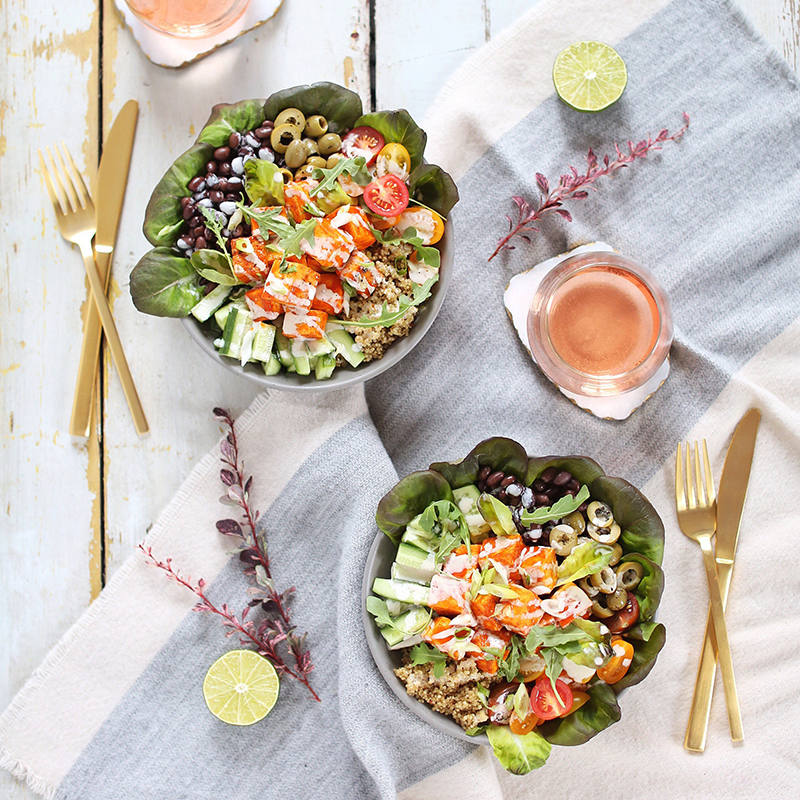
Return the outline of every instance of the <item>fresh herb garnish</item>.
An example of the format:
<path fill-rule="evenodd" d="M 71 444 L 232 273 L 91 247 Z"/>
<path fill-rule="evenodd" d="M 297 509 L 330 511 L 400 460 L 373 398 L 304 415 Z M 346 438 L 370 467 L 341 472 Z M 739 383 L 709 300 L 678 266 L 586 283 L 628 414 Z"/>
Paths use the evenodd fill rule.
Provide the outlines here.
<path fill-rule="evenodd" d="M 240 201 L 236 205 L 245 214 L 252 219 L 256 221 L 260 232 L 267 231 L 277 234 L 280 238 L 285 238 L 293 234 L 294 228 L 290 222 L 280 216 L 283 211 L 283 207 L 273 207 L 262 210 L 246 206 Z"/>
<path fill-rule="evenodd" d="M 385 231 L 381 231 L 375 228 L 370 229 L 378 242 L 382 244 L 395 244 L 401 242 L 411 244 L 414 248 L 419 261 L 434 269 L 439 269 L 440 265 L 440 253 L 438 249 L 434 247 L 425 245 L 414 227 L 409 227 L 400 234 L 394 233 L 389 229 Z"/>
<path fill-rule="evenodd" d="M 433 673 L 435 677 L 439 678 L 443 677 L 448 657 L 446 654 L 431 646 L 425 643 L 421 643 L 416 645 L 409 650 L 409 654 L 412 665 L 419 665 L 429 663 L 433 663 Z"/>
<path fill-rule="evenodd" d="M 321 181 L 310 193 L 312 197 L 321 192 L 333 190 L 339 176 L 346 172 L 357 184 L 364 186 L 371 182 L 372 178 L 366 167 L 366 160 L 362 155 L 351 159 L 345 158 L 338 160 L 331 169 L 317 167 L 312 172 L 312 177 Z"/>
<path fill-rule="evenodd" d="M 293 255 L 299 258 L 302 254 L 301 242 L 305 240 L 310 247 L 314 247 L 314 230 L 317 224 L 317 220 L 313 218 L 303 222 L 298 225 L 287 235 L 281 237 L 280 243 L 287 255 Z"/>
<path fill-rule="evenodd" d="M 228 251 L 228 243 L 223 234 L 222 235 L 223 226 L 215 213 L 205 206 L 199 204 L 197 207 L 200 211 L 204 219 L 206 227 L 212 232 L 222 253 L 227 261 L 232 273 L 233 266 L 232 259 Z"/>
<path fill-rule="evenodd" d="M 419 522 L 420 527 L 428 533 L 436 536 L 435 548 L 437 563 L 441 563 L 448 554 L 461 544 L 465 545 L 468 553 L 471 542 L 468 525 L 461 511 L 451 501 L 441 500 L 429 505 L 420 517 Z"/>
<path fill-rule="evenodd" d="M 421 285 L 415 284 L 413 290 L 413 297 L 409 298 L 404 294 L 398 298 L 398 309 L 394 311 L 389 310 L 387 304 L 383 303 L 380 315 L 376 317 L 364 316 L 357 320 L 341 320 L 341 324 L 346 328 L 351 327 L 369 328 L 381 326 L 390 327 L 402 318 L 410 308 L 417 306 L 426 300 L 431 294 L 431 288 L 439 278 L 438 273 Z"/>
<path fill-rule="evenodd" d="M 524 510 L 520 515 L 521 522 L 526 525 L 537 524 L 542 524 L 549 521 L 559 519 L 577 510 L 590 495 L 588 487 L 583 485 L 575 497 L 567 494 L 550 506 L 543 506 L 530 511 Z"/>

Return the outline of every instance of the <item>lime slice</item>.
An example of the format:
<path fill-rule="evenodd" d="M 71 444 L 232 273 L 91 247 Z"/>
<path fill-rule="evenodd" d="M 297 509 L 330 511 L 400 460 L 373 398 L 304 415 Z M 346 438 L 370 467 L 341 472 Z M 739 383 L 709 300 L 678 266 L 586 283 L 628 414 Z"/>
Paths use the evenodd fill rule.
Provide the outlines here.
<path fill-rule="evenodd" d="M 257 653 L 247 650 L 233 650 L 220 657 L 208 670 L 203 683 L 203 694 L 209 710 L 222 721 L 232 725 L 248 726 L 264 718 L 274 706 L 279 694 L 279 680 L 273 665 Z"/>
<path fill-rule="evenodd" d="M 571 107 L 581 111 L 599 111 L 606 108 L 619 99 L 627 83 L 627 70 L 624 62 L 617 52 L 609 46 L 600 42 L 585 41 L 576 43 L 561 51 L 556 59 L 553 70 L 553 79 L 558 96 Z"/>

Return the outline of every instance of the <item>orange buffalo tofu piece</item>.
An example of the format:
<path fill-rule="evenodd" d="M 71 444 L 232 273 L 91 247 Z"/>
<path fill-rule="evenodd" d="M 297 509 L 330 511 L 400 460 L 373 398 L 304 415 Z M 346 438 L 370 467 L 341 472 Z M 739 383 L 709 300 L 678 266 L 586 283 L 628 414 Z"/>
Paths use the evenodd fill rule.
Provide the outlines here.
<path fill-rule="evenodd" d="M 523 548 L 516 563 L 516 571 L 524 585 L 540 594 L 547 594 L 556 587 L 557 579 L 557 561 L 555 551 L 549 547 L 532 546 Z"/>
<path fill-rule="evenodd" d="M 558 624 L 563 628 L 570 624 L 577 617 L 588 617 L 592 608 L 592 600 L 579 586 L 570 582 L 559 587 L 549 598 L 542 600 L 542 609 Z"/>
<path fill-rule="evenodd" d="M 274 262 L 264 285 L 265 291 L 283 305 L 310 308 L 316 291 L 319 277 L 319 273 L 307 266 L 304 260 L 289 256 L 286 261 L 282 271 L 280 261 Z"/>
<path fill-rule="evenodd" d="M 501 651 L 505 657 L 505 649 L 511 638 L 511 633 L 503 630 L 496 632 L 478 628 L 470 641 L 482 649 L 489 649 Z M 484 657 L 476 657 L 476 666 L 482 671 L 489 674 L 495 674 L 498 669 L 498 660 L 494 655 L 486 653 Z"/>
<path fill-rule="evenodd" d="M 311 307 L 331 314 L 336 315 L 342 312 L 344 305 L 344 292 L 341 280 L 336 274 L 323 272 L 318 275 L 318 282 L 315 295 Z"/>
<path fill-rule="evenodd" d="M 470 585 L 468 582 L 441 574 L 435 574 L 432 579 L 427 606 L 441 615 L 456 616 L 468 610 L 468 604 L 466 598 L 466 592 Z"/>
<path fill-rule="evenodd" d="M 513 599 L 501 600 L 496 605 L 494 615 L 506 629 L 520 634 L 524 636 L 540 621 L 544 613 L 541 607 L 540 597 L 533 592 L 522 587 L 513 587 L 518 596 Z"/>
<path fill-rule="evenodd" d="M 490 594 L 482 594 L 478 593 L 473 599 L 470 604 L 470 609 L 482 627 L 488 630 L 494 631 L 498 631 L 502 630 L 502 625 L 494 616 L 495 609 L 498 602 L 498 598 Z"/>
<path fill-rule="evenodd" d="M 257 287 L 250 290 L 245 293 L 245 299 L 248 307 L 255 321 L 266 320 L 275 320 L 284 310 L 284 306 L 265 291 L 263 287 Z"/>
<path fill-rule="evenodd" d="M 284 188 L 284 194 L 285 206 L 295 223 L 298 224 L 311 218 L 313 215 L 306 210 L 306 204 L 315 204 L 310 192 L 318 185 L 316 181 L 290 181 Z"/>
<path fill-rule="evenodd" d="M 359 206 L 342 206 L 327 216 L 333 226 L 347 233 L 352 239 L 357 250 L 365 250 L 376 242 L 367 214 Z"/>
<path fill-rule="evenodd" d="M 288 307 L 285 313 L 282 325 L 282 332 L 287 338 L 296 339 L 323 339 L 328 314 L 323 311 L 312 309 L 302 309 Z"/>
<path fill-rule="evenodd" d="M 479 563 L 482 570 L 497 564 L 501 565 L 507 569 L 509 578 L 517 579 L 516 562 L 525 546 L 520 535 L 515 535 L 507 537 L 488 537 L 482 544 L 479 559 Z"/>
<path fill-rule="evenodd" d="M 313 233 L 313 245 L 306 239 L 301 240 L 301 250 L 318 262 L 324 271 L 335 271 L 341 268 L 348 260 L 355 246 L 351 237 L 347 234 L 332 226 L 328 219 L 320 219 L 315 225 Z"/>
<path fill-rule="evenodd" d="M 464 544 L 452 551 L 443 567 L 444 572 L 458 578 L 470 580 L 473 572 L 477 565 L 477 558 L 479 549 L 479 545 L 471 545 L 469 555 Z"/>
<path fill-rule="evenodd" d="M 373 292 L 382 279 L 381 274 L 374 262 L 364 253 L 359 250 L 354 250 L 346 263 L 339 267 L 336 271 L 340 278 L 351 286 L 361 297 L 369 297 Z"/>
<path fill-rule="evenodd" d="M 281 253 L 268 249 L 262 238 L 255 236 L 233 239 L 231 245 L 233 269 L 234 276 L 242 283 L 246 283 L 264 280 L 275 262 L 280 260 Z"/>
<path fill-rule="evenodd" d="M 266 207 L 258 207 L 251 209 L 256 212 L 264 212 L 272 210 L 274 208 L 280 209 L 280 210 L 276 217 L 285 223 L 289 222 L 284 206 L 268 206 Z M 251 231 L 253 236 L 257 235 L 266 240 L 270 238 L 271 233 L 268 231 L 261 232 L 257 221 L 250 217 Z"/>

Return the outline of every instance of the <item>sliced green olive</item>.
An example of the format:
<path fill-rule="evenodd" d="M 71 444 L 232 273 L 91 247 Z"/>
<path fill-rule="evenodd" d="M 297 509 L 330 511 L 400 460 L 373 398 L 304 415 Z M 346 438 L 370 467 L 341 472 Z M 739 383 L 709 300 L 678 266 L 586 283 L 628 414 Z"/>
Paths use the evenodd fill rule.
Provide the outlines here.
<path fill-rule="evenodd" d="M 619 611 L 623 609 L 627 603 L 627 592 L 624 588 L 618 587 L 613 593 L 607 596 L 607 607 L 613 611 Z"/>
<path fill-rule="evenodd" d="M 569 525 L 561 524 L 551 528 L 549 542 L 551 548 L 560 556 L 565 556 L 569 554 L 577 544 L 577 532 Z"/>
<path fill-rule="evenodd" d="M 589 535 L 596 541 L 602 544 L 613 544 L 618 540 L 621 533 L 621 527 L 616 523 L 612 523 L 610 527 L 606 528 L 592 526 L 592 530 L 589 530 Z"/>
<path fill-rule="evenodd" d="M 601 601 L 605 599 L 604 595 L 598 595 L 598 597 L 592 601 L 592 615 L 599 619 L 608 619 L 615 613 L 607 608 Z"/>
<path fill-rule="evenodd" d="M 317 143 L 320 155 L 324 156 L 328 156 L 339 151 L 341 147 L 341 139 L 338 134 L 330 133 L 326 133 L 318 139 Z"/>
<path fill-rule="evenodd" d="M 278 114 L 274 122 L 276 128 L 285 124 L 290 124 L 298 128 L 302 132 L 306 124 L 306 119 L 303 113 L 298 108 L 287 108 Z"/>
<path fill-rule="evenodd" d="M 603 528 L 609 527 L 613 522 L 613 514 L 609 506 L 599 501 L 592 501 L 587 508 L 587 517 L 590 522 L 598 527 Z"/>
<path fill-rule="evenodd" d="M 318 155 L 318 145 L 316 140 L 311 138 L 306 137 L 302 139 L 302 141 L 306 148 L 306 150 L 309 156 Z"/>
<path fill-rule="evenodd" d="M 618 566 L 616 571 L 618 584 L 625 589 L 630 591 L 636 588 L 639 584 L 644 575 L 644 568 L 640 563 L 628 561 L 623 563 Z"/>
<path fill-rule="evenodd" d="M 296 170 L 294 177 L 294 181 L 299 181 L 311 178 L 314 167 L 308 163 L 306 163 Z"/>
<path fill-rule="evenodd" d="M 301 135 L 301 129 L 296 126 L 289 124 L 283 124 L 274 128 L 271 134 L 270 141 L 273 150 L 281 154 L 285 153 L 291 143 L 296 140 L 299 140 Z"/>
<path fill-rule="evenodd" d="M 330 169 L 334 167 L 337 162 L 345 158 L 343 154 L 337 152 L 330 155 L 327 159 L 327 168 Z"/>
<path fill-rule="evenodd" d="M 604 567 L 599 572 L 593 573 L 590 577 L 590 582 L 604 594 L 611 594 L 617 589 L 617 577 L 615 572 L 609 567 Z"/>
<path fill-rule="evenodd" d="M 326 159 L 316 155 L 311 155 L 307 160 L 306 164 L 311 166 L 314 168 L 326 168 L 327 163 Z"/>
<path fill-rule="evenodd" d="M 288 168 L 295 169 L 301 166 L 306 162 L 307 156 L 306 148 L 301 140 L 296 139 L 289 143 L 284 155 L 285 161 Z"/>
<path fill-rule="evenodd" d="M 600 593 L 599 589 L 591 584 L 591 583 L 587 577 L 583 577 L 578 582 L 578 586 L 591 598 L 597 597 Z"/>
<path fill-rule="evenodd" d="M 609 566 L 615 566 L 619 564 L 623 554 L 623 550 L 621 545 L 618 542 L 613 544 L 612 551 L 612 557 Z"/>
<path fill-rule="evenodd" d="M 284 183 L 288 183 L 294 180 L 294 175 L 292 171 L 284 167 L 280 169 L 280 173 L 283 177 Z"/>
<path fill-rule="evenodd" d="M 575 530 L 577 535 L 580 535 L 584 533 L 586 529 L 586 522 L 583 514 L 578 511 L 576 511 L 563 518 L 562 522 L 570 526 Z"/>
<path fill-rule="evenodd" d="M 306 120 L 305 129 L 305 134 L 310 137 L 318 138 L 327 133 L 328 127 L 328 121 L 324 116 L 318 115 L 313 115 Z"/>

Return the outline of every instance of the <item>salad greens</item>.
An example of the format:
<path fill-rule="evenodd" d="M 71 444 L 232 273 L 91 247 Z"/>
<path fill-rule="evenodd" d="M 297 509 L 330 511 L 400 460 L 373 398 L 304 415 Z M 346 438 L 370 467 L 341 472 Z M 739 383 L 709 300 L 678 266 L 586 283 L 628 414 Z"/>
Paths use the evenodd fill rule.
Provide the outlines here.
<path fill-rule="evenodd" d="M 157 247 L 145 255 L 130 278 L 132 298 L 137 309 L 145 313 L 169 317 L 182 317 L 189 313 L 203 296 L 198 274 L 189 259 L 176 255 L 175 251 L 166 247 Z"/>
<path fill-rule="evenodd" d="M 410 155 L 412 171 L 421 163 L 428 136 L 414 121 L 410 114 L 404 108 L 393 111 L 379 111 L 363 115 L 356 120 L 353 127 L 368 126 L 382 134 L 386 142 L 400 142 L 406 149 Z"/>
<path fill-rule="evenodd" d="M 409 179 L 409 192 L 412 199 L 435 210 L 445 218 L 458 200 L 458 192 L 454 182 L 449 174 L 436 165 L 428 164 L 421 164 L 411 172 Z"/>
<path fill-rule="evenodd" d="M 246 178 L 245 185 L 245 190 L 254 207 L 265 206 L 284 205 L 284 178 L 279 169 L 274 163 L 263 159 L 250 159 L 243 165 Z"/>
<path fill-rule="evenodd" d="M 521 736 L 510 731 L 509 726 L 491 725 L 485 730 L 495 755 L 506 770 L 514 774 L 523 775 L 541 767 L 546 763 L 552 748 L 551 743 L 535 730 Z"/>
<path fill-rule="evenodd" d="M 583 502 L 589 498 L 590 494 L 588 487 L 584 484 L 579 491 L 574 497 L 564 496 L 551 506 L 545 506 L 537 508 L 533 511 L 524 510 L 521 514 L 521 521 L 525 524 L 542 524 L 549 521 L 559 519 L 577 510 Z"/>
<path fill-rule="evenodd" d="M 274 120 L 281 111 L 287 108 L 297 108 L 306 116 L 318 113 L 328 120 L 328 131 L 332 133 L 341 133 L 356 126 L 362 112 L 362 102 L 359 95 L 337 84 L 326 82 L 319 82 L 314 84 L 297 86 L 272 93 L 263 106 L 263 119 Z"/>
<path fill-rule="evenodd" d="M 218 104 L 213 107 L 209 118 L 199 135 L 198 141 L 212 145 L 216 148 L 227 145 L 231 133 L 250 130 L 260 124 L 264 118 L 264 99 L 251 99 L 232 104 Z"/>

